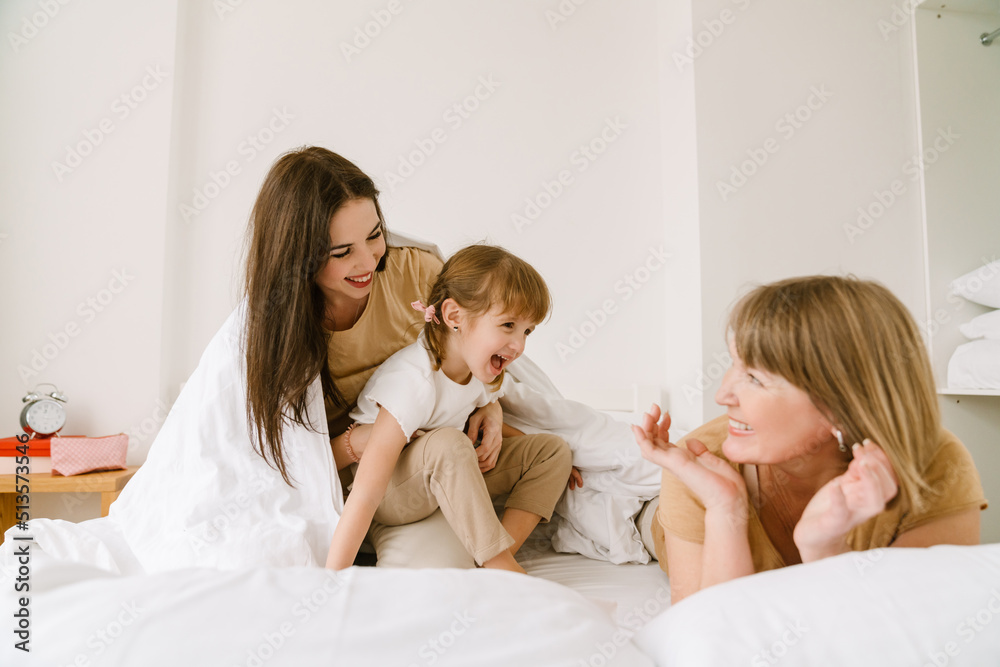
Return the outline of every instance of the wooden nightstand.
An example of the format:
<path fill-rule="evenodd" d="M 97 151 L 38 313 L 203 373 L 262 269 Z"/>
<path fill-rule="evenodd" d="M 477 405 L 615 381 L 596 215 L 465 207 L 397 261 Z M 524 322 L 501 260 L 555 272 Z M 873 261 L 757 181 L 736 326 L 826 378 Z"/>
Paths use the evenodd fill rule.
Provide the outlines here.
<path fill-rule="evenodd" d="M 101 493 L 101 516 L 107 516 L 111 504 L 138 469 L 137 465 L 124 470 L 89 473 L 71 476 L 62 476 L 49 473 L 36 473 L 27 475 L 29 482 L 31 496 L 41 493 L 64 493 L 87 492 Z M 0 544 L 3 540 L 3 534 L 16 523 L 16 474 L 0 475 Z M 30 518 L 37 518 L 32 515 L 29 508 Z"/>

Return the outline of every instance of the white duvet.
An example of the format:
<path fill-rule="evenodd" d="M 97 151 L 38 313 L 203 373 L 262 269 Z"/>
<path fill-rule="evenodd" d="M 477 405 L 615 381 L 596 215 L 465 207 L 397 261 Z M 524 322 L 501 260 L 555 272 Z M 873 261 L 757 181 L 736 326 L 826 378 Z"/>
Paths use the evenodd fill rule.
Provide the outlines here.
<path fill-rule="evenodd" d="M 245 410 L 244 356 L 240 350 L 244 316 L 242 307 L 235 310 L 207 347 L 198 366 L 172 408 L 145 462 L 113 505 L 108 517 L 75 524 L 58 520 L 36 519 L 29 523 L 31 533 L 42 550 L 55 557 L 123 573 L 154 572 L 189 567 L 213 567 L 230 570 L 258 566 L 323 565 L 343 501 L 339 477 L 335 473 L 319 379 L 309 388 L 309 413 L 315 429 L 288 426 L 284 432 L 287 465 L 294 489 L 251 448 Z"/>
<path fill-rule="evenodd" d="M 610 620 L 604 611 L 568 588 L 534 577 L 487 570 L 423 570 L 352 568 L 336 573 L 316 567 L 269 567 L 226 572 L 205 568 L 189 568 L 156 574 L 125 576 L 38 555 L 32 563 L 30 654 L 16 649 L 9 629 L 0 647 L 0 663 L 6 667 L 34 666 L 195 667 L 307 667 L 312 665 L 502 667 L 514 665 L 647 667 L 653 665 Z M 4 585 L 0 602 L 7 618 L 16 605 L 12 587 Z"/>
<path fill-rule="evenodd" d="M 629 425 L 580 403 L 562 398 L 541 371 L 523 356 L 510 368 L 519 383 L 510 378 L 504 384 L 505 395 L 501 400 L 505 422 L 527 433 L 548 432 L 564 437 L 573 451 L 573 464 L 581 470 L 585 486 L 564 494 L 555 508 L 557 516 L 551 545 L 558 551 L 576 553 L 617 564 L 649 562 L 650 557 L 644 546 L 635 520 L 645 502 L 659 495 L 662 469 L 641 457 Z"/>

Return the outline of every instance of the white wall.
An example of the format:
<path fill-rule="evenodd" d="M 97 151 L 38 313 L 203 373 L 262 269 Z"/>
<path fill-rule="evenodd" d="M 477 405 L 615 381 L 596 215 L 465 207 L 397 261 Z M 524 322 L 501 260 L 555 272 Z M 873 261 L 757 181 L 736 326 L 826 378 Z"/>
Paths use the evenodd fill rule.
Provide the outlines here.
<path fill-rule="evenodd" d="M 20 398 L 37 382 L 55 382 L 69 399 L 66 433 L 107 434 L 132 430 L 136 435 L 132 462 L 141 461 L 162 416 L 159 391 L 168 158 L 174 82 L 175 2 L 160 0 L 154 2 L 46 3 L 50 17 L 38 2 L 14 0 L 0 3 L 0 34 L 5 35 L 0 57 L 0 141 L 4 158 L 0 166 L 0 311 L 5 315 L 0 352 L 0 403 L 8 407 L 0 414 L 0 432 L 11 436 L 19 431 Z M 63 497 L 35 494 L 32 498 L 32 516 L 99 513 L 98 496 Z"/>
<path fill-rule="evenodd" d="M 857 228 L 860 208 L 868 208 L 891 183 L 918 148 L 911 42 L 907 29 L 882 36 L 877 21 L 891 16 L 892 2 L 857 0 L 835 3 L 765 3 L 717 0 L 695 4 L 694 31 L 708 31 L 725 18 L 730 22 L 695 61 L 701 234 L 704 371 L 718 379 L 725 367 L 724 324 L 729 308 L 748 286 L 796 275 L 848 272 L 882 281 L 921 319 L 924 314 L 920 188 L 910 185 L 868 229 Z M 706 418 L 723 413 L 713 400 L 717 379 L 702 396 Z M 744 182 L 732 176 L 734 168 L 748 174 Z M 736 191 L 720 191 L 719 182 L 731 185 Z"/>
<path fill-rule="evenodd" d="M 387 6 L 386 2 L 322 3 L 304 0 L 281 3 L 248 3 L 220 19 L 209 3 L 182 3 L 179 91 L 175 206 L 193 203 L 195 194 L 232 159 L 241 171 L 196 217 L 171 211 L 170 230 L 178 239 L 171 265 L 178 287 L 168 319 L 172 343 L 165 359 L 171 383 L 182 382 L 237 297 L 232 277 L 241 270 L 236 250 L 260 181 L 276 156 L 292 147 L 315 142 L 342 153 L 373 176 L 384 193 L 383 206 L 389 227 L 436 241 L 446 253 L 483 238 L 501 244 L 533 263 L 548 280 L 556 301 L 552 319 L 532 337 L 528 350 L 569 396 L 606 407 L 631 407 L 632 384 L 663 384 L 664 280 L 655 275 L 638 292 L 618 281 L 640 269 L 653 249 L 671 253 L 663 226 L 660 181 L 656 5 L 650 0 L 586 5 L 553 29 L 540 5 L 532 2 L 473 4 L 456 0 L 429 5 L 406 2 L 360 53 L 343 51 Z M 242 155 L 241 142 L 266 127 L 275 108 L 293 118 L 258 155 Z M 525 199 L 549 200 L 544 184 L 559 195 L 533 219 Z M 578 147 L 593 142 L 603 153 L 590 162 Z M 644 330 L 640 344 L 622 345 L 630 330 Z M 400 166 L 401 160 L 419 162 L 412 172 Z M 566 171 L 568 185 L 558 184 L 559 172 Z M 520 229 L 512 217 L 516 212 L 525 217 Z M 614 314 L 599 312 L 606 301 Z"/>

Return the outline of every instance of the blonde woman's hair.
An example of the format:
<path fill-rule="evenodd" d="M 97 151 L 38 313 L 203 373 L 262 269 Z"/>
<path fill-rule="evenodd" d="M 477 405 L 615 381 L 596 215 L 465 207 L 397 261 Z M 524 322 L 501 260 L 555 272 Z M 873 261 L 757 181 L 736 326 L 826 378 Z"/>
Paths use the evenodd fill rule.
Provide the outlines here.
<path fill-rule="evenodd" d="M 940 415 L 931 365 L 917 327 L 910 313 L 888 289 L 877 283 L 850 277 L 815 276 L 789 279 L 756 288 L 740 300 L 730 315 L 729 328 L 734 338 L 736 352 L 745 365 L 778 374 L 808 394 L 816 405 L 841 432 L 847 445 L 869 438 L 885 451 L 899 477 L 900 491 L 896 499 L 904 512 L 921 510 L 931 489 L 922 475 L 941 438 Z"/>
<path fill-rule="evenodd" d="M 427 305 L 433 305 L 440 314 L 443 301 L 450 298 L 477 319 L 496 306 L 506 314 L 538 323 L 546 318 L 551 308 L 551 297 L 546 284 L 540 274 L 528 263 L 498 246 L 479 244 L 458 250 L 444 265 L 429 295 Z M 439 368 L 445 356 L 445 345 L 449 332 L 444 324 L 425 322 L 424 331 L 435 369 Z M 496 389 L 502 384 L 505 370 L 490 384 Z"/>

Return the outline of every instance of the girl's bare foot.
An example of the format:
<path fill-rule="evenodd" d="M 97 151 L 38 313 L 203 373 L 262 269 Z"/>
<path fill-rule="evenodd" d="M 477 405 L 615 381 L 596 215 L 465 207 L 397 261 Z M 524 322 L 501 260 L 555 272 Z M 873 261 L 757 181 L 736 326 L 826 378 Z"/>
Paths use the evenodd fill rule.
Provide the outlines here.
<path fill-rule="evenodd" d="M 508 548 L 496 556 L 484 562 L 482 566 L 484 568 L 504 570 L 525 574 L 527 573 L 518 563 Z"/>

